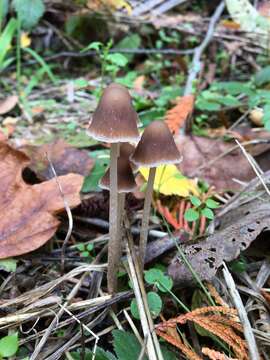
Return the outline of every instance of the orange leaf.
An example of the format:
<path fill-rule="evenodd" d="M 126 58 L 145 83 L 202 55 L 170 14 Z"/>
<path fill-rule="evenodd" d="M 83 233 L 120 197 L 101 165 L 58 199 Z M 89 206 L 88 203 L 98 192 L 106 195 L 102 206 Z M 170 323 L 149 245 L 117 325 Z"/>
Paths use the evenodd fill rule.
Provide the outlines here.
<path fill-rule="evenodd" d="M 54 215 L 64 210 L 64 203 L 55 179 L 50 180 L 33 186 L 26 184 L 22 178 L 22 171 L 29 163 L 29 158 L 23 153 L 14 149 L 6 143 L 2 142 L 0 146 L 0 208 L 2 215 L 0 221 L 0 258 L 5 258 L 20 255 L 34 250 L 46 243 L 56 231 L 60 221 Z M 67 202 L 71 208 L 80 204 L 80 197 L 79 193 L 82 185 L 83 179 L 82 175 L 72 174 L 58 177 Z"/>
<path fill-rule="evenodd" d="M 214 350 L 210 349 L 206 347 L 204 347 L 202 348 L 202 352 L 205 356 L 206 355 L 212 360 L 239 360 L 235 358 L 230 358 L 226 356 L 226 355 Z"/>
<path fill-rule="evenodd" d="M 172 133 L 177 133 L 179 130 L 184 124 L 189 115 L 192 113 L 194 104 L 194 96 L 192 95 L 187 95 L 182 97 L 181 97 L 177 103 L 177 105 L 172 108 L 173 109 L 168 110 L 165 116 L 165 121 L 170 129 Z"/>

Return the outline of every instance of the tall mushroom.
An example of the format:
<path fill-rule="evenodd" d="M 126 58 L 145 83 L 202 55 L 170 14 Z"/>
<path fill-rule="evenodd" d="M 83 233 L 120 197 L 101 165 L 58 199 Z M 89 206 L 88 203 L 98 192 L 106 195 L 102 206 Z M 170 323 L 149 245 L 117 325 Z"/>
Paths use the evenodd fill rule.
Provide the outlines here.
<path fill-rule="evenodd" d="M 121 157 L 121 149 L 120 152 L 120 156 L 118 159 L 117 168 L 118 190 L 117 188 L 118 196 L 118 227 L 117 238 L 120 240 L 117 244 L 118 247 L 113 248 L 114 256 L 117 260 L 117 264 L 118 266 L 121 256 L 121 247 L 122 233 L 121 228 L 123 220 L 123 215 L 125 204 L 125 197 L 126 193 L 130 192 L 136 189 L 136 184 L 134 176 L 128 158 Z M 99 182 L 99 186 L 103 189 L 110 190 L 110 168 L 109 168 Z M 117 273 L 117 269 L 117 268 L 113 270 Z"/>
<path fill-rule="evenodd" d="M 130 158 L 132 162 L 141 167 L 150 167 L 145 197 L 142 221 L 140 236 L 139 254 L 143 267 L 147 242 L 149 221 L 151 207 L 151 203 L 156 169 L 157 166 L 161 165 L 178 163 L 181 161 L 181 157 L 175 143 L 172 135 L 169 129 L 165 123 L 161 121 L 153 121 L 146 128 L 134 152 Z"/>
<path fill-rule="evenodd" d="M 137 126 L 138 116 L 132 105 L 131 98 L 127 89 L 119 84 L 111 84 L 105 89 L 91 120 L 87 133 L 97 140 L 109 143 L 111 143 L 110 162 L 110 221 L 109 232 L 110 236 L 108 250 L 108 290 L 112 295 L 117 289 L 117 280 L 116 271 L 118 264 L 118 254 L 113 250 L 119 248 L 119 240 L 117 235 L 118 229 L 118 222 L 117 218 L 118 214 L 117 173 L 117 161 L 119 154 L 119 143 L 126 142 L 137 142 L 139 138 Z"/>

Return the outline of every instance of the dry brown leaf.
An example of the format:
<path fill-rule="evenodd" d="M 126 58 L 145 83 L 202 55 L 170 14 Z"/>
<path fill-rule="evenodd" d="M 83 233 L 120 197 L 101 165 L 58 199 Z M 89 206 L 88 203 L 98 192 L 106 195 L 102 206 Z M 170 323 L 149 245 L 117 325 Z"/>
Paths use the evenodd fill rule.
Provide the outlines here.
<path fill-rule="evenodd" d="M 165 121 L 167 124 L 172 133 L 177 134 L 179 130 L 184 124 L 189 115 L 192 113 L 194 104 L 194 96 L 192 95 L 187 95 L 182 97 L 181 97 L 177 103 L 172 109 L 168 110 L 165 116 Z"/>
<path fill-rule="evenodd" d="M 217 159 L 221 155 L 229 151 L 236 143 L 228 143 L 218 140 L 195 136 L 187 136 L 179 135 L 174 138 L 178 148 L 184 160 L 179 165 L 179 169 L 185 176 L 192 177 L 198 177 L 205 180 L 219 191 L 238 190 L 242 187 L 233 179 L 237 179 L 244 182 L 247 182 L 254 178 L 254 173 L 248 162 L 242 153 L 240 149 L 236 149 Z M 216 159 L 213 164 L 210 162 L 214 159 Z"/>
<path fill-rule="evenodd" d="M 9 96 L 4 100 L 0 102 L 0 115 L 6 114 L 14 108 L 18 102 L 18 96 L 14 95 L 10 95 L 12 96 Z"/>
<path fill-rule="evenodd" d="M 53 164 L 56 171 L 57 175 L 64 175 L 70 173 L 77 173 L 84 176 L 90 175 L 89 174 L 94 165 L 94 160 L 89 157 L 88 151 L 75 148 L 68 144 L 64 140 L 60 139 L 50 144 L 45 144 L 39 147 L 35 146 L 31 146 L 27 145 L 20 149 L 22 151 L 32 160 L 29 166 L 37 175 L 39 179 L 43 180 L 47 180 L 53 177 L 46 154 L 48 154 L 50 159 Z"/>
<path fill-rule="evenodd" d="M 220 306 L 210 306 L 206 307 L 202 307 L 170 319 L 161 323 L 156 325 L 156 333 L 167 341 L 181 350 L 187 359 L 194 360 L 200 359 L 197 354 L 186 347 L 184 343 L 182 343 L 181 339 L 176 338 L 167 331 L 170 329 L 176 329 L 176 326 L 180 326 L 185 324 L 190 321 L 198 325 L 207 331 L 221 339 L 224 342 L 228 344 L 238 358 L 238 360 L 248 360 L 248 355 L 246 342 L 242 336 L 243 329 L 239 322 L 239 320 L 236 316 L 237 312 L 236 309 Z"/>
<path fill-rule="evenodd" d="M 243 204 L 237 203 L 235 208 L 219 218 L 220 224 L 219 229 L 209 236 L 203 241 L 190 245 L 182 246 L 182 250 L 187 260 L 194 270 L 202 280 L 206 280 L 211 281 L 218 269 L 224 261 L 228 262 L 237 258 L 241 252 L 247 249 L 254 240 L 264 231 L 270 229 L 270 205 L 263 200 L 257 199 L 249 202 L 243 195 Z M 174 283 L 181 285 L 191 284 L 194 280 L 192 275 L 179 254 L 169 263 L 168 274 L 174 279 Z"/>
<path fill-rule="evenodd" d="M 204 347 L 202 348 L 202 352 L 205 356 L 206 355 L 212 360 L 239 360 L 235 358 L 227 357 L 226 355 L 214 350 L 210 349 L 206 347 Z"/>
<path fill-rule="evenodd" d="M 25 183 L 22 178 L 22 171 L 29 163 L 29 158 L 23 153 L 2 142 L 0 146 L 0 208 L 3 215 L 0 220 L 0 258 L 5 258 L 20 255 L 34 250 L 41 246 L 53 236 L 60 222 L 54 215 L 64 210 L 63 200 L 55 179 L 52 179 L 43 183 L 32 186 Z M 69 174 L 69 175 L 58 177 L 66 199 L 71 208 L 80 204 L 80 197 L 79 193 L 83 182 L 83 176 L 75 174 Z"/>

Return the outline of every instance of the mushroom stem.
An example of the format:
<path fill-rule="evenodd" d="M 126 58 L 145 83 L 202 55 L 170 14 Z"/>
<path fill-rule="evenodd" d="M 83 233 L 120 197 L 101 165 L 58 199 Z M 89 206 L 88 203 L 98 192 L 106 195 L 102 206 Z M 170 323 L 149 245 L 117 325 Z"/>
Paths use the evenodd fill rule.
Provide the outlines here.
<path fill-rule="evenodd" d="M 147 242 L 148 234 L 148 230 L 150 214 L 152 198 L 154 182 L 156 171 L 156 167 L 152 167 L 149 169 L 149 173 L 147 185 L 145 196 L 144 204 L 142 221 L 140 237 L 139 250 L 139 256 L 143 270 L 145 255 Z"/>
<path fill-rule="evenodd" d="M 108 266 L 107 273 L 108 291 L 111 295 L 117 291 L 117 271 L 121 255 L 120 250 L 121 243 L 118 237 L 118 190 L 117 167 L 117 162 L 119 154 L 119 143 L 111 143 L 110 162 L 110 190 L 109 229 L 109 235 L 110 235 L 108 247 Z"/>
<path fill-rule="evenodd" d="M 119 239 L 120 245 L 121 247 L 122 238 L 122 234 L 123 216 L 125 204 L 125 200 L 126 194 L 124 193 L 119 193 L 118 196 L 118 235 L 117 235 Z"/>

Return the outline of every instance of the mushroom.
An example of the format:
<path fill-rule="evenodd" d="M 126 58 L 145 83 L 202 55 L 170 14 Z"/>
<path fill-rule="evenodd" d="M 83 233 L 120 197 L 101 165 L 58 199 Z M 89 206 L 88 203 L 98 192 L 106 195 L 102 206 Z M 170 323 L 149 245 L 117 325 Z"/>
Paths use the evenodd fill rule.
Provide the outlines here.
<path fill-rule="evenodd" d="M 145 197 L 142 221 L 140 236 L 139 253 L 139 257 L 141 260 L 143 267 L 147 242 L 148 230 L 150 213 L 152 196 L 155 176 L 157 166 L 161 165 L 178 163 L 181 161 L 181 157 L 175 143 L 172 135 L 169 129 L 165 123 L 161 121 L 153 121 L 146 128 L 134 152 L 131 156 L 130 159 L 135 165 L 143 167 L 150 167 Z"/>
<path fill-rule="evenodd" d="M 137 186 L 135 180 L 128 158 L 122 157 L 120 156 L 118 159 L 117 165 L 118 197 L 118 226 L 117 237 L 119 240 L 117 244 L 118 247 L 113 248 L 114 253 L 114 257 L 118 259 L 117 265 L 119 263 L 121 256 L 121 247 L 122 233 L 121 228 L 123 220 L 123 214 L 125 206 L 125 197 L 126 193 L 130 192 L 135 190 Z M 110 190 L 110 168 L 109 168 L 99 182 L 99 186 L 103 189 Z M 122 146 L 121 145 L 120 150 Z M 121 149 L 120 153 L 121 154 Z"/>
<path fill-rule="evenodd" d="M 137 166 L 130 160 L 130 156 L 134 153 L 135 149 L 135 146 L 132 145 L 126 142 L 127 143 L 122 143 L 120 147 L 120 158 L 124 158 L 128 160 L 130 164 L 131 168 L 134 173 L 137 172 L 138 168 L 138 166 Z"/>
<path fill-rule="evenodd" d="M 117 280 L 116 271 L 119 261 L 119 255 L 113 250 L 119 248 L 119 240 L 117 236 L 118 230 L 118 219 L 117 168 L 117 161 L 119 154 L 119 143 L 126 142 L 136 142 L 140 139 L 137 127 L 138 116 L 132 105 L 131 98 L 127 89 L 119 84 L 111 84 L 105 89 L 96 109 L 92 116 L 88 130 L 88 134 L 97 140 L 102 141 L 107 143 L 111 143 L 110 158 L 110 221 L 109 232 L 110 236 L 108 250 L 108 272 L 107 276 L 108 282 L 108 290 L 112 295 L 117 289 Z"/>

